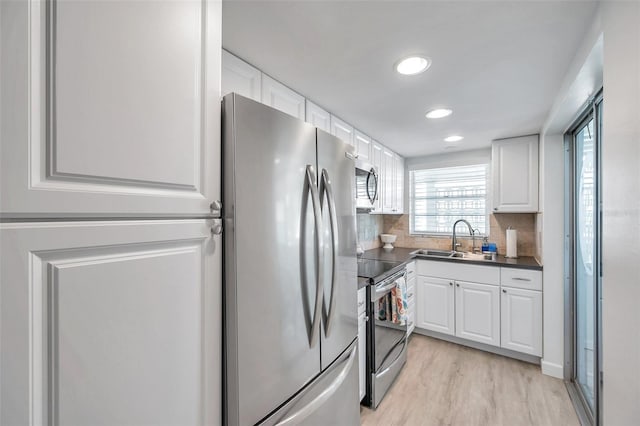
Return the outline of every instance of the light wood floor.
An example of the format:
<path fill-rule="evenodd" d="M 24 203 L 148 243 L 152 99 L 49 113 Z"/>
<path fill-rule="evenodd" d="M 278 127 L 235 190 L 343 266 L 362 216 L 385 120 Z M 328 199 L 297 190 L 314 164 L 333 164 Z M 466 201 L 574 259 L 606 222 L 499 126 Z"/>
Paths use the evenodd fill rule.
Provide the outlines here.
<path fill-rule="evenodd" d="M 580 425 L 562 380 L 542 375 L 538 366 L 431 338 L 413 334 L 409 343 L 407 364 L 376 411 L 361 407 L 361 425 L 407 426 L 422 425 L 550 425 Z"/>

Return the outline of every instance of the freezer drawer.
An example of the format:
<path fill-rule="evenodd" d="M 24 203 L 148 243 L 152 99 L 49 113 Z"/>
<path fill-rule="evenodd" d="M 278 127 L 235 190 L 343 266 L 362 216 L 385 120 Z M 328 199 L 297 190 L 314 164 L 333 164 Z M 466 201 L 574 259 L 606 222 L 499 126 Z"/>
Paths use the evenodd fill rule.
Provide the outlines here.
<path fill-rule="evenodd" d="M 359 404 L 358 351 L 358 341 L 356 338 L 351 344 L 338 358 L 337 360 L 286 404 L 260 424 L 264 426 L 279 425 L 279 426 L 304 424 L 306 426 L 342 425 L 347 426 L 351 425 L 355 426 L 360 424 Z"/>
<path fill-rule="evenodd" d="M 386 393 L 396 379 L 405 363 L 407 358 L 406 351 L 407 340 L 406 338 L 399 342 L 396 346 L 389 354 L 389 355 L 378 372 L 373 372 L 371 379 L 373 384 L 372 389 L 371 402 L 373 408 L 377 408 Z"/>

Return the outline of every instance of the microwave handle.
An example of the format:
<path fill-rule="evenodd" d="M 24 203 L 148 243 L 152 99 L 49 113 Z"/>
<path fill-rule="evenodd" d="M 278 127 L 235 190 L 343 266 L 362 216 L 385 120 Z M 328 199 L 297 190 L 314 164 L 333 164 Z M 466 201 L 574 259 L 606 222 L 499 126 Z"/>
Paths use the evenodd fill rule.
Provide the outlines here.
<path fill-rule="evenodd" d="M 374 169 L 371 169 L 368 174 L 367 176 L 366 185 L 366 190 L 367 196 L 369 200 L 372 204 L 374 204 L 376 199 L 377 199 L 378 189 L 378 180 L 376 175 Z M 371 194 L 369 190 L 369 182 L 371 178 L 372 177 L 373 177 L 375 181 L 375 191 L 373 195 L 373 197 Z"/>

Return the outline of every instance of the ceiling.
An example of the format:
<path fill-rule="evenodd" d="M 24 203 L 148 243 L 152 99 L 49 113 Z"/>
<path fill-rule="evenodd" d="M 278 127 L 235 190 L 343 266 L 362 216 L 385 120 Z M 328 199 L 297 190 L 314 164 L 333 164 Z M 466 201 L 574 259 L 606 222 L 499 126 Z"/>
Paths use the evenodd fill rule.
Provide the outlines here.
<path fill-rule="evenodd" d="M 554 101 L 568 67 L 594 16 L 596 3 L 589 1 L 461 1 L 404 2 L 400 1 L 322 1 L 274 2 L 223 1 L 223 47 L 295 90 L 403 156 L 409 157 L 488 147 L 493 139 L 539 132 Z M 415 52 L 431 57 L 433 63 L 427 71 L 416 76 L 402 76 L 394 71 L 394 62 Z M 437 120 L 427 120 L 424 113 L 436 107 L 448 107 L 454 111 L 451 116 Z M 445 136 L 461 134 L 466 139 L 454 144 L 443 142 Z"/>

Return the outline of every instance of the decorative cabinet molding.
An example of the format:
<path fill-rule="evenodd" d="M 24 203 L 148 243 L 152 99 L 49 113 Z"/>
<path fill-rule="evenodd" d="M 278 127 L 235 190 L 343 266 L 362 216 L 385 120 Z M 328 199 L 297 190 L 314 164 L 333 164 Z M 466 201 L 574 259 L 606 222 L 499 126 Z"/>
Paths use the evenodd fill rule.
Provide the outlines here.
<path fill-rule="evenodd" d="M 354 146 L 355 142 L 354 137 L 354 127 L 336 117 L 331 114 L 331 134 L 339 138 L 350 145 Z"/>

